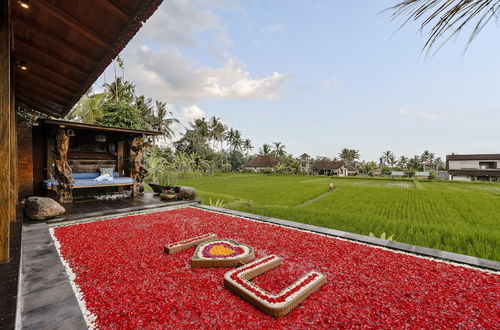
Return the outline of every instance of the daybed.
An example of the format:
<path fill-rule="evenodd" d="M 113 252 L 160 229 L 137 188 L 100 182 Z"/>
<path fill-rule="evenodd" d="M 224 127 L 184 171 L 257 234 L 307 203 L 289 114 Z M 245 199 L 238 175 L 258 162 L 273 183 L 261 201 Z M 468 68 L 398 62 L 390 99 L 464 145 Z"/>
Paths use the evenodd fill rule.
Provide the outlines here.
<path fill-rule="evenodd" d="M 114 172 L 113 180 L 108 180 L 98 181 L 93 179 L 98 177 L 100 173 L 94 172 L 96 173 L 73 173 L 72 176 L 74 180 L 74 184 L 73 189 L 84 188 L 109 187 L 132 186 L 134 181 L 131 177 L 119 177 L 119 172 Z M 45 189 L 49 190 L 54 189 L 51 187 L 59 185 L 57 180 L 44 180 L 43 183 Z"/>

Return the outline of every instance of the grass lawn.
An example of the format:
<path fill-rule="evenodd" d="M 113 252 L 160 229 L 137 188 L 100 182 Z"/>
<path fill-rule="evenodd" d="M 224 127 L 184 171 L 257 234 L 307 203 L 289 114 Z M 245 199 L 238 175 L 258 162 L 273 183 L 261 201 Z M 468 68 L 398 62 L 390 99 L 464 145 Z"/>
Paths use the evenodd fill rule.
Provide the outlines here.
<path fill-rule="evenodd" d="M 500 240 L 500 184 L 488 183 L 434 182 L 416 182 L 410 181 L 355 178 L 334 178 L 307 176 L 288 176 L 231 173 L 182 181 L 178 184 L 196 187 L 205 205 L 218 200 L 223 200 L 227 208 L 367 235 L 372 232 L 379 236 L 383 232 L 394 234 L 397 241 L 500 261 L 500 250 L 497 245 Z M 326 193 L 331 181 L 337 188 L 331 193 Z"/>

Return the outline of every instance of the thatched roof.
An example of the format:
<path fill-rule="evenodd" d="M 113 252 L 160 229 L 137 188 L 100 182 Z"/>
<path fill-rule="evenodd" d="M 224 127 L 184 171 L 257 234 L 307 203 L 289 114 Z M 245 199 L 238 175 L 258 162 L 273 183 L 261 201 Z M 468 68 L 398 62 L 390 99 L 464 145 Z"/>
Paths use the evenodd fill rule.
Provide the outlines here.
<path fill-rule="evenodd" d="M 305 153 L 301 155 L 300 154 L 299 158 L 310 158 L 310 155 L 309 155 Z"/>
<path fill-rule="evenodd" d="M 273 167 L 279 164 L 279 160 L 272 156 L 257 156 L 249 161 L 248 163 L 243 166 L 244 167 Z"/>
<path fill-rule="evenodd" d="M 313 163 L 312 168 L 314 170 L 335 170 L 339 169 L 344 166 L 344 162 L 342 161 L 317 161 Z"/>

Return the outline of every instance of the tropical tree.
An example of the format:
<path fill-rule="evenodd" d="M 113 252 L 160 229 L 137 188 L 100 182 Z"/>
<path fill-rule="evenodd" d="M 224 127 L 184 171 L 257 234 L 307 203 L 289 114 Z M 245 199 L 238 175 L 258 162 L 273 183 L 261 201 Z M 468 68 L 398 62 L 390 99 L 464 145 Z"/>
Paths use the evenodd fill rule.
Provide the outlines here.
<path fill-rule="evenodd" d="M 393 152 L 388 150 L 384 152 L 383 152 L 380 158 L 380 163 L 386 165 L 394 164 L 395 162 L 395 157 Z"/>
<path fill-rule="evenodd" d="M 172 111 L 168 110 L 166 102 L 160 101 L 155 101 L 156 110 L 152 117 L 152 128 L 157 131 L 162 133 L 162 137 L 167 139 L 171 139 L 175 135 L 171 127 L 175 123 L 179 123 L 179 119 L 172 117 L 167 119 L 167 116 L 171 116 L 173 115 Z"/>
<path fill-rule="evenodd" d="M 286 146 L 281 143 L 283 142 L 273 142 L 273 155 L 277 157 L 281 157 L 286 156 L 285 146 L 286 148 Z"/>
<path fill-rule="evenodd" d="M 215 143 L 220 141 L 221 145 L 221 150 L 222 148 L 222 142 L 224 139 L 225 127 L 220 118 L 213 116 L 209 119 L 209 130 L 210 130 L 209 134 L 213 144 L 213 149 L 215 149 Z"/>
<path fill-rule="evenodd" d="M 360 158 L 359 150 L 345 148 L 341 150 L 341 151 L 339 154 L 340 159 L 346 163 L 347 165 L 351 165 L 357 160 Z"/>
<path fill-rule="evenodd" d="M 65 118 L 66 120 L 75 121 L 80 121 L 86 123 L 92 124 L 96 124 L 99 120 L 102 115 L 102 105 L 104 98 L 104 93 L 94 94 L 90 88 L 82 97 L 73 108 Z"/>
<path fill-rule="evenodd" d="M 151 129 L 153 129 L 154 123 L 153 124 L 154 118 L 154 107 L 153 102 L 151 98 L 147 98 L 143 95 L 139 95 L 141 96 L 136 96 L 134 101 L 134 105 L 137 109 L 140 115 L 144 122 L 145 126 L 144 128 Z"/>
<path fill-rule="evenodd" d="M 421 162 L 424 163 L 433 163 L 435 155 L 435 154 L 427 150 L 425 150 L 420 157 Z"/>
<path fill-rule="evenodd" d="M 123 128 L 142 129 L 143 127 L 143 121 L 138 111 L 133 105 L 129 104 L 113 102 L 106 102 L 101 106 L 102 112 L 102 117 L 96 123 L 107 126 L 121 127 Z"/>
<path fill-rule="evenodd" d="M 135 86 L 132 82 L 124 81 L 121 77 L 117 77 L 111 84 L 106 83 L 103 85 L 105 92 L 105 102 L 113 102 L 118 103 L 129 104 L 133 103 L 135 96 Z"/>
<path fill-rule="evenodd" d="M 251 140 L 247 138 L 243 142 L 243 149 L 245 150 L 246 154 L 247 157 L 249 152 L 249 151 L 253 149 L 254 147 L 253 148 Z"/>
<path fill-rule="evenodd" d="M 361 165 L 359 168 L 359 172 L 364 175 L 367 176 L 373 176 L 377 168 L 377 164 L 376 163 L 372 161 L 373 162 L 366 162 L 362 164 Z"/>
<path fill-rule="evenodd" d="M 407 164 L 409 165 L 407 166 L 409 169 L 420 170 L 422 166 L 422 164 L 420 156 L 416 155 L 414 157 L 409 159 Z"/>
<path fill-rule="evenodd" d="M 440 47 L 445 43 L 462 32 L 468 26 L 473 26 L 466 46 L 467 48 L 481 30 L 491 21 L 498 23 L 500 8 L 500 0 L 405 0 L 388 9 L 392 14 L 393 19 L 404 17 L 403 26 L 411 21 L 422 21 L 421 26 L 421 31 L 430 26 L 429 35 L 424 45 L 423 50 L 430 51 L 435 45 L 438 40 L 444 40 Z"/>
<path fill-rule="evenodd" d="M 259 150 L 259 155 L 262 156 L 267 156 L 271 155 L 272 151 L 271 146 L 268 144 L 263 144 L 261 148 Z"/>
<path fill-rule="evenodd" d="M 402 157 L 401 155 L 398 161 L 398 166 L 404 169 L 405 168 L 407 168 L 409 159 L 405 156 L 403 155 Z"/>

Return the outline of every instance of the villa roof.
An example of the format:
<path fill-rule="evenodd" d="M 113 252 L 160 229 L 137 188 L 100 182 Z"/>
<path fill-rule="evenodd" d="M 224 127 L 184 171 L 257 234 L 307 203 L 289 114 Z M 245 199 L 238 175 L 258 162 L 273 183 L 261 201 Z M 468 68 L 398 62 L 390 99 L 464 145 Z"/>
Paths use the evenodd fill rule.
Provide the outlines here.
<path fill-rule="evenodd" d="M 299 158 L 308 158 L 311 156 L 305 153 L 301 155 L 300 154 Z"/>
<path fill-rule="evenodd" d="M 273 167 L 279 164 L 279 160 L 272 156 L 257 156 L 249 161 L 248 163 L 243 166 L 244 167 Z"/>
<path fill-rule="evenodd" d="M 104 132 L 113 133 L 129 134 L 134 135 L 160 135 L 163 133 L 156 131 L 142 130 L 117 127 L 105 126 L 101 125 L 89 124 L 77 122 L 67 121 L 48 119 L 42 119 L 39 123 L 43 126 L 53 126 L 64 127 L 83 130 Z"/>
<path fill-rule="evenodd" d="M 29 1 L 29 9 L 25 9 L 16 4 L 12 6 L 13 29 L 14 33 L 15 81 L 16 104 L 27 109 L 32 109 L 57 117 L 63 117 L 74 105 L 125 46 L 157 8 L 163 0 L 88 0 L 84 1 L 60 0 Z"/>
<path fill-rule="evenodd" d="M 342 168 L 344 166 L 344 162 L 342 161 L 328 161 L 324 160 L 326 161 L 317 161 L 313 163 L 312 168 L 314 170 L 334 170 Z"/>
<path fill-rule="evenodd" d="M 447 161 L 452 160 L 500 160 L 500 154 L 462 154 L 460 155 L 447 155 L 446 158 Z"/>

